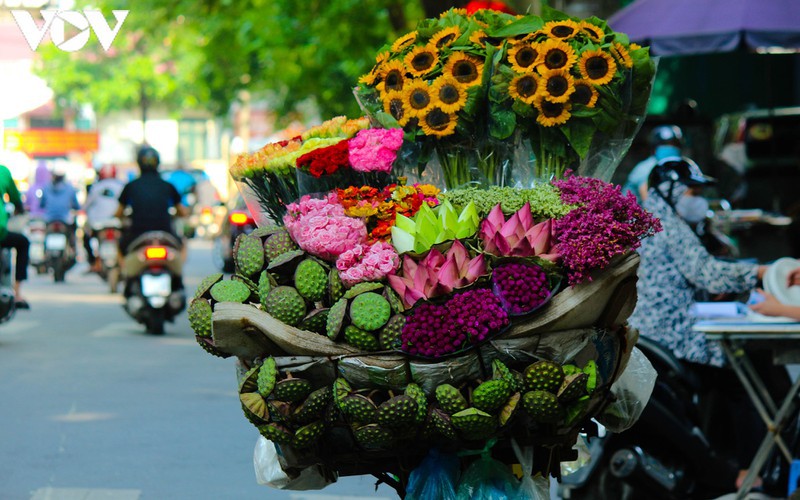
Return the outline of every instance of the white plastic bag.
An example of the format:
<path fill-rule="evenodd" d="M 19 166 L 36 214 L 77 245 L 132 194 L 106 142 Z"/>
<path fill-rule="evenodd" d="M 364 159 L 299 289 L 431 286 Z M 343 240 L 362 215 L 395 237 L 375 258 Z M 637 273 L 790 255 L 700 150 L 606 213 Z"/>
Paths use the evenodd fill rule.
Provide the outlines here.
<path fill-rule="evenodd" d="M 615 398 L 596 419 L 611 432 L 619 433 L 625 431 L 637 422 L 649 400 L 655 384 L 657 373 L 650 362 L 640 350 L 634 347 L 626 368 L 610 389 L 611 393 Z"/>
<path fill-rule="evenodd" d="M 316 465 L 305 468 L 295 477 L 291 477 L 282 469 L 280 457 L 274 443 L 260 435 L 255 445 L 254 456 L 254 465 L 257 483 L 279 489 L 300 491 L 309 490 L 319 490 L 336 481 L 335 473 L 332 477 L 323 470 L 322 466 Z"/>
<path fill-rule="evenodd" d="M 516 498 L 516 500 L 550 500 L 549 478 L 543 477 L 540 473 L 532 477 L 533 463 L 533 447 L 520 448 L 516 440 L 512 438 L 511 442 L 513 450 L 522 470 L 522 476 Z"/>

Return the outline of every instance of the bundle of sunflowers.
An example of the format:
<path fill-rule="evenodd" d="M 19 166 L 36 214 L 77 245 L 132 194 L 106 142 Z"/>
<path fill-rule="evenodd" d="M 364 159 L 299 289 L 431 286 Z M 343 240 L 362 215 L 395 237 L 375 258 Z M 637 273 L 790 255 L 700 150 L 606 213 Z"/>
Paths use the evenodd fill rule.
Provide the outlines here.
<path fill-rule="evenodd" d="M 474 17 L 452 10 L 392 43 L 356 92 L 371 119 L 335 118 L 295 138 L 241 157 L 231 169 L 264 223 L 251 234 L 238 237 L 233 254 L 237 271 L 229 278 L 212 274 L 198 287 L 188 312 L 198 343 L 212 355 L 238 357 L 241 367 L 239 393 L 244 414 L 280 451 L 287 469 L 297 472 L 316 463 L 343 474 L 394 473 L 411 469 L 432 448 L 454 451 L 483 448 L 489 440 L 507 448 L 510 438 L 550 451 L 538 456 L 537 471 L 558 474 L 556 466 L 573 446 L 580 428 L 607 405 L 610 387 L 624 369 L 634 335 L 625 325 L 635 299 L 634 279 L 639 241 L 661 229 L 658 222 L 615 185 L 561 168 L 578 167 L 607 120 L 624 127 L 638 119 L 618 106 L 619 88 L 633 88 L 634 102 L 643 101 L 637 93 L 636 71 L 652 72 L 646 49 L 632 47 L 598 20 L 544 19 L 479 11 Z M 523 186 L 499 186 L 497 170 L 529 169 L 555 150 L 566 163 Z M 430 151 L 437 153 L 446 176 L 440 185 L 409 181 L 410 173 L 429 167 Z M 485 185 L 475 185 L 444 152 L 458 158 L 476 151 Z M 520 141 L 535 145 L 530 159 L 511 164 L 508 150 L 520 149 Z"/>

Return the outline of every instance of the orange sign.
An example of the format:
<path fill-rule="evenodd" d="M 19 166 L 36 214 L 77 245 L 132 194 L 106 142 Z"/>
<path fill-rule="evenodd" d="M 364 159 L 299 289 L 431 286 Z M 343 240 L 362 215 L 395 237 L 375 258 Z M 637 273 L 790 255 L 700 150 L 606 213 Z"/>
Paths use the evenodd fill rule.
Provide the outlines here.
<path fill-rule="evenodd" d="M 34 129 L 21 131 L 6 130 L 4 134 L 4 141 L 5 149 L 13 151 L 21 151 L 31 156 L 60 156 L 76 152 L 91 152 L 99 150 L 99 134 L 95 131 L 68 131 L 60 129 Z"/>

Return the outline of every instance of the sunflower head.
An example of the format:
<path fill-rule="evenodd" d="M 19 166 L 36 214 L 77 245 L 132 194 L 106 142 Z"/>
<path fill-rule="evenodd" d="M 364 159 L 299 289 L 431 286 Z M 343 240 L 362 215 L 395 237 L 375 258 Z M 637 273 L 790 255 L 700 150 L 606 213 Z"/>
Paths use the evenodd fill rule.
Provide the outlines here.
<path fill-rule="evenodd" d="M 457 26 L 451 26 L 441 30 L 431 37 L 429 43 L 439 49 L 450 46 L 462 35 L 460 28 Z"/>
<path fill-rule="evenodd" d="M 489 37 L 483 29 L 479 29 L 474 31 L 470 34 L 469 41 L 475 45 L 482 47 L 484 47 L 488 44 L 498 48 L 503 43 L 503 39 L 498 37 Z"/>
<path fill-rule="evenodd" d="M 541 77 L 541 88 L 539 92 L 545 96 L 548 101 L 555 103 L 560 103 L 568 101 L 571 95 L 575 90 L 574 79 L 567 69 L 555 69 L 544 72 Z"/>
<path fill-rule="evenodd" d="M 539 94 L 534 101 L 534 106 L 538 112 L 536 122 L 545 127 L 550 127 L 566 123 L 570 117 L 571 104 L 569 102 L 555 103 L 551 101 L 543 94 Z"/>
<path fill-rule="evenodd" d="M 521 74 L 514 77 L 509 84 L 509 95 L 513 98 L 528 104 L 532 103 L 539 90 L 540 77 L 531 71 L 530 73 Z"/>
<path fill-rule="evenodd" d="M 508 56 L 509 61 L 515 72 L 522 73 L 531 70 L 539 60 L 539 44 L 519 43 L 513 46 L 509 49 Z"/>
<path fill-rule="evenodd" d="M 584 20 L 579 23 L 579 27 L 581 31 L 586 35 L 593 41 L 601 41 L 605 37 L 605 33 L 600 27 L 593 24 Z"/>
<path fill-rule="evenodd" d="M 433 100 L 433 93 L 431 88 L 426 81 L 417 79 L 412 81 L 403 89 L 402 93 L 403 105 L 407 113 L 412 116 L 420 116 L 424 113 L 431 107 Z"/>
<path fill-rule="evenodd" d="M 415 76 L 422 76 L 430 72 L 439 62 L 439 53 L 435 46 L 431 44 L 426 44 L 428 45 L 415 47 L 406 55 L 404 59 L 408 72 Z"/>
<path fill-rule="evenodd" d="M 570 96 L 570 102 L 574 104 L 580 104 L 590 108 L 594 108 L 599 96 L 597 89 L 588 81 L 581 79 L 574 80 L 574 91 Z"/>
<path fill-rule="evenodd" d="M 470 86 L 480 84 L 482 77 L 484 63 L 481 59 L 462 53 L 453 53 L 449 58 L 445 68 L 444 73 L 453 76 L 460 84 Z"/>
<path fill-rule="evenodd" d="M 550 37 L 561 39 L 566 39 L 573 38 L 579 31 L 579 24 L 570 20 L 561 20 L 559 21 L 551 21 L 546 23 L 542 29 Z"/>
<path fill-rule="evenodd" d="M 418 31 L 413 31 L 406 34 L 395 40 L 391 47 L 391 52 L 395 53 L 399 53 L 413 44 L 416 40 L 418 35 Z"/>
<path fill-rule="evenodd" d="M 540 45 L 539 51 L 542 65 L 542 70 L 562 69 L 568 69 L 574 65 L 577 60 L 577 56 L 574 49 L 567 43 L 561 40 L 555 39 L 548 39 Z"/>
<path fill-rule="evenodd" d="M 611 81 L 617 69 L 616 63 L 611 55 L 599 49 L 595 50 L 587 50 L 582 53 L 578 62 L 579 71 L 583 79 L 590 81 L 593 85 L 602 85 Z"/>
<path fill-rule="evenodd" d="M 402 89 L 406 80 L 406 68 L 400 61 L 392 60 L 383 64 L 379 72 L 379 75 L 382 80 L 378 87 L 381 92 L 398 91 Z"/>
<path fill-rule="evenodd" d="M 442 137 L 453 134 L 457 125 L 457 119 L 455 114 L 447 113 L 437 106 L 432 107 L 419 117 L 419 124 L 424 134 L 431 136 Z"/>
<path fill-rule="evenodd" d="M 447 113 L 455 113 L 463 108 L 467 99 L 467 92 L 466 88 L 450 75 L 441 75 L 432 84 L 431 89 L 433 100 L 433 105 L 438 107 L 443 111 Z"/>
<path fill-rule="evenodd" d="M 401 126 L 405 126 L 408 123 L 410 116 L 406 111 L 403 102 L 403 94 L 399 91 L 390 91 L 383 95 L 382 100 L 384 112 L 391 115 Z"/>
<path fill-rule="evenodd" d="M 632 68 L 633 64 L 633 61 L 627 48 L 625 48 L 622 44 L 618 42 L 614 42 L 611 46 L 611 51 L 614 55 L 618 62 L 624 67 L 628 69 Z"/>

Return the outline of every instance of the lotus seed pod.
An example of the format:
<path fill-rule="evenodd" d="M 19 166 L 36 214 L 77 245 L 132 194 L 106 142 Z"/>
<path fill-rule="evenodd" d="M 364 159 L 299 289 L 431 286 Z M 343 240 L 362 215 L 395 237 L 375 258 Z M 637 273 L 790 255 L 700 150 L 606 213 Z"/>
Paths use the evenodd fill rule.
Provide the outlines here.
<path fill-rule="evenodd" d="M 376 422 L 378 408 L 370 399 L 360 394 L 351 394 L 342 399 L 339 406 L 343 414 L 353 421 L 363 424 L 368 424 Z"/>
<path fill-rule="evenodd" d="M 385 325 L 389 319 L 391 314 L 391 308 L 387 300 L 381 295 L 371 292 L 368 292 L 357 295 L 352 301 L 350 305 L 350 316 L 352 324 L 359 328 L 369 331 L 374 331 L 379 329 Z"/>
<path fill-rule="evenodd" d="M 302 321 L 299 327 L 300 329 L 324 335 L 326 334 L 327 317 L 330 309 L 315 309 L 308 314 Z"/>
<path fill-rule="evenodd" d="M 384 327 L 380 330 L 379 337 L 379 343 L 382 348 L 388 350 L 396 350 L 402 348 L 402 341 L 401 337 L 403 326 L 405 325 L 406 319 L 404 315 L 400 314 L 396 314 L 391 317 Z"/>
<path fill-rule="evenodd" d="M 315 421 L 296 430 L 292 444 L 295 447 L 301 449 L 305 448 L 313 444 L 322 436 L 324 429 L 324 423 L 321 421 Z"/>
<path fill-rule="evenodd" d="M 360 349 L 367 351 L 377 351 L 380 347 L 377 338 L 371 333 L 365 330 L 359 328 L 353 325 L 347 325 L 344 330 L 344 338 L 346 342 Z"/>
<path fill-rule="evenodd" d="M 431 411 L 430 416 L 434 426 L 439 434 L 449 440 L 456 440 L 457 438 L 456 430 L 452 422 L 451 417 L 441 410 L 439 409 L 435 409 Z"/>
<path fill-rule="evenodd" d="M 492 363 L 492 379 L 502 379 L 509 383 L 513 391 L 518 391 L 523 388 L 522 379 L 517 372 L 510 369 L 498 359 L 494 359 Z"/>
<path fill-rule="evenodd" d="M 565 377 L 563 382 L 557 393 L 558 400 L 562 403 L 568 403 L 578 398 L 587 394 L 586 385 L 589 378 L 588 374 L 582 373 L 574 373 Z"/>
<path fill-rule="evenodd" d="M 240 400 L 247 413 L 248 412 L 257 419 L 261 421 L 261 424 L 267 423 L 269 419 L 269 414 L 266 402 L 259 393 L 255 392 L 250 393 L 244 393 L 240 394 Z"/>
<path fill-rule="evenodd" d="M 345 292 L 344 284 L 343 284 L 336 268 L 332 268 L 329 272 L 328 277 L 328 299 L 330 304 L 332 304 L 339 300 L 343 296 Z"/>
<path fill-rule="evenodd" d="M 414 398 L 407 395 L 400 395 L 391 398 L 383 403 L 378 407 L 377 418 L 377 423 L 386 427 L 397 427 L 415 422 L 417 415 L 418 406 Z"/>
<path fill-rule="evenodd" d="M 556 393 L 562 384 L 564 377 L 564 373 L 560 365 L 554 362 L 545 360 L 541 360 L 529 365 L 525 370 L 524 376 L 526 388 L 530 391 L 546 391 Z"/>
<path fill-rule="evenodd" d="M 233 252 L 233 256 L 236 267 L 239 273 L 245 276 L 251 276 L 259 273 L 264 266 L 265 262 L 265 253 L 260 239 L 246 234 L 240 234 L 235 241 Z"/>
<path fill-rule="evenodd" d="M 196 335 L 204 337 L 210 337 L 212 332 L 212 309 L 210 304 L 206 299 L 198 298 L 192 301 L 187 311 L 190 326 Z"/>
<path fill-rule="evenodd" d="M 240 380 L 238 391 L 239 394 L 250 392 L 257 392 L 258 388 L 258 384 L 257 380 L 258 378 L 261 365 L 255 365 L 244 373 Z"/>
<path fill-rule="evenodd" d="M 266 312 L 287 325 L 296 326 L 304 317 L 306 313 L 306 304 L 304 300 L 294 288 L 287 286 L 279 286 L 270 291 L 267 297 L 265 306 Z"/>
<path fill-rule="evenodd" d="M 290 378 L 279 381 L 275 385 L 273 395 L 275 399 L 287 402 L 298 402 L 307 398 L 312 391 L 313 387 L 309 381 L 301 378 Z"/>
<path fill-rule="evenodd" d="M 534 421 L 544 423 L 555 423 L 562 419 L 564 415 L 563 407 L 559 403 L 556 396 L 549 392 L 540 390 L 526 392 L 523 396 L 522 401 L 523 407 Z"/>
<path fill-rule="evenodd" d="M 471 439 L 482 438 L 493 432 L 497 426 L 497 419 L 493 416 L 476 408 L 469 408 L 451 415 L 452 424 L 463 434 L 466 439 Z"/>
<path fill-rule="evenodd" d="M 285 228 L 281 228 L 269 236 L 267 238 L 264 244 L 264 250 L 267 258 L 270 262 L 274 260 L 284 253 L 295 250 L 298 248 L 296 244 L 290 237 L 288 232 Z"/>
<path fill-rule="evenodd" d="M 404 394 L 413 398 L 417 405 L 416 417 L 415 418 L 415 423 L 422 424 L 428 416 L 428 406 L 426 396 L 424 392 L 420 386 L 414 383 L 409 383 L 405 389 Z"/>
<path fill-rule="evenodd" d="M 279 373 L 275 359 L 271 357 L 269 357 L 264 360 L 259 369 L 257 378 L 258 392 L 264 399 L 270 396 L 274 390 Z"/>
<path fill-rule="evenodd" d="M 271 235 L 281 231 L 285 231 L 285 228 L 274 224 L 268 224 L 270 225 L 262 226 L 258 227 L 251 232 L 250 235 L 261 239 L 269 237 Z"/>
<path fill-rule="evenodd" d="M 337 301 L 330 309 L 326 323 L 326 335 L 332 340 L 336 340 L 342 329 L 346 315 L 348 302 L 346 299 L 342 298 Z"/>
<path fill-rule="evenodd" d="M 266 299 L 270 291 L 277 286 L 275 279 L 265 270 L 260 273 L 257 287 L 258 291 L 259 300 L 262 306 L 266 307 Z"/>
<path fill-rule="evenodd" d="M 487 413 L 491 413 L 500 408 L 506 403 L 512 392 L 510 384 L 502 379 L 493 379 L 482 383 L 476 387 L 472 394 L 472 403 L 474 407 Z"/>
<path fill-rule="evenodd" d="M 267 406 L 269 418 L 272 422 L 289 425 L 291 422 L 292 424 L 293 410 L 291 403 L 275 400 L 267 400 Z"/>
<path fill-rule="evenodd" d="M 227 280 L 225 281 L 221 281 L 213 285 L 210 290 L 210 293 L 213 299 L 219 302 L 226 302 L 243 303 L 250 297 L 251 291 L 244 283 L 232 280 Z"/>
<path fill-rule="evenodd" d="M 464 410 L 469 406 L 466 400 L 459 390 L 450 384 L 440 384 L 435 391 L 435 397 L 441 409 L 446 413 L 450 415 Z"/>
<path fill-rule="evenodd" d="M 301 261 L 295 270 L 294 277 L 294 283 L 296 288 L 302 297 L 311 302 L 317 302 L 322 300 L 327 290 L 328 279 L 328 275 L 326 270 L 320 263 L 313 259 L 308 258 Z"/>
<path fill-rule="evenodd" d="M 393 438 L 391 431 L 376 424 L 369 424 L 354 430 L 354 436 L 360 445 L 365 448 L 374 449 L 388 448 L 391 445 Z"/>
<path fill-rule="evenodd" d="M 209 289 L 215 284 L 219 282 L 223 279 L 223 273 L 215 273 L 205 277 L 198 286 L 196 290 L 193 298 L 200 298 L 198 297 L 210 298 Z"/>
<path fill-rule="evenodd" d="M 344 297 L 347 299 L 352 299 L 361 294 L 366 292 L 370 292 L 384 289 L 384 284 L 377 282 L 363 282 L 356 284 L 344 293 Z"/>
<path fill-rule="evenodd" d="M 300 406 L 294 412 L 292 419 L 299 424 L 307 424 L 322 417 L 328 404 L 332 399 L 332 391 L 330 386 L 324 386 L 312 392 Z"/>
<path fill-rule="evenodd" d="M 517 392 L 511 395 L 505 404 L 500 410 L 498 417 L 499 426 L 504 426 L 515 416 L 520 405 L 521 393 Z"/>
<path fill-rule="evenodd" d="M 257 426 L 259 431 L 262 436 L 271 441 L 278 444 L 288 444 L 292 442 L 294 435 L 289 429 L 279 424 L 270 423 L 266 425 Z"/>
<path fill-rule="evenodd" d="M 202 337 L 198 335 L 195 338 L 198 344 L 208 353 L 214 356 L 225 358 L 232 356 L 232 354 L 223 351 L 219 349 L 214 345 L 213 340 L 209 337 Z"/>
<path fill-rule="evenodd" d="M 251 293 L 250 299 L 254 301 L 258 301 L 258 288 L 255 282 L 249 278 L 240 274 L 235 274 L 231 276 L 231 280 L 235 280 L 243 283 L 247 286 Z"/>
<path fill-rule="evenodd" d="M 341 411 L 342 409 L 342 400 L 352 392 L 352 389 L 350 385 L 347 380 L 339 376 L 334 382 L 333 387 L 333 399 Z"/>

